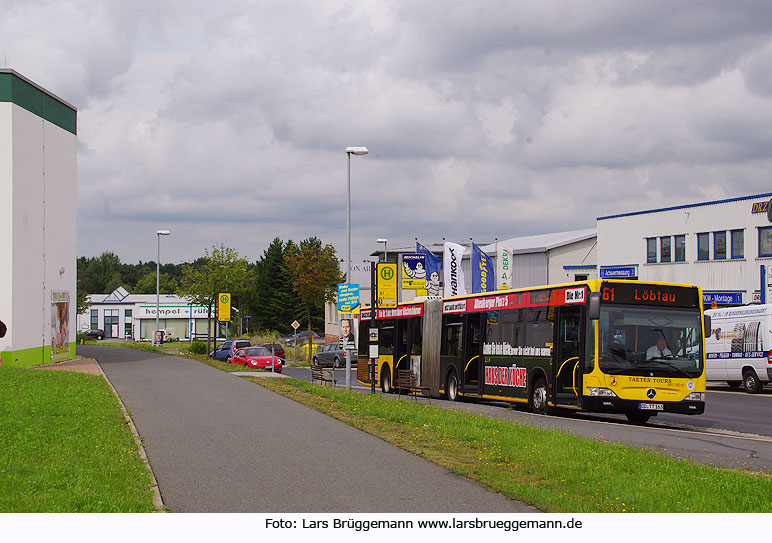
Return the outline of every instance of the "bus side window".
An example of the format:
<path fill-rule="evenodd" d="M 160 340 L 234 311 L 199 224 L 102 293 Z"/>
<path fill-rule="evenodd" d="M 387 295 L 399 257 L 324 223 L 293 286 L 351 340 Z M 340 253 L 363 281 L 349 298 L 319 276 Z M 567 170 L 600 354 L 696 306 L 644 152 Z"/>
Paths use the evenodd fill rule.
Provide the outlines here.
<path fill-rule="evenodd" d="M 463 318 L 462 316 L 443 316 L 443 322 L 441 346 L 441 355 L 452 356 L 457 356 L 461 349 L 461 333 Z"/>

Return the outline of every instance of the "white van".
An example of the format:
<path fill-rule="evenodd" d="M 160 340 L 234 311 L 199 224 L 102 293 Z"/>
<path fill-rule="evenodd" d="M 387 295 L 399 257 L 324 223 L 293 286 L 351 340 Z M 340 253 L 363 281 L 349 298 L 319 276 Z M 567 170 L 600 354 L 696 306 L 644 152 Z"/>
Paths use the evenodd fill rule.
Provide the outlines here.
<path fill-rule="evenodd" d="M 720 309 L 705 310 L 705 314 L 711 316 L 711 335 L 706 338 L 706 365 L 708 382 L 725 382 L 732 387 L 737 387 L 742 384 L 746 392 L 757 393 L 761 391 L 763 386 L 772 380 L 772 304 L 766 304 Z"/>

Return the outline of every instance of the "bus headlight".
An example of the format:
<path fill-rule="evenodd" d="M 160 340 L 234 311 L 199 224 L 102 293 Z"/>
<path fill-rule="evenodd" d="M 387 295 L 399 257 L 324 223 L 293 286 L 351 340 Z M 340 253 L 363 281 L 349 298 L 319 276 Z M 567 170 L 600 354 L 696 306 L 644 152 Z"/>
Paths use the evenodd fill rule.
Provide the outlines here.
<path fill-rule="evenodd" d="M 704 402 L 705 400 L 705 393 L 703 392 L 694 392 L 689 394 L 685 397 L 685 401 L 699 401 Z"/>
<path fill-rule="evenodd" d="M 599 397 L 617 397 L 615 393 L 611 390 L 607 388 L 593 387 L 588 387 L 587 390 L 589 395 Z"/>

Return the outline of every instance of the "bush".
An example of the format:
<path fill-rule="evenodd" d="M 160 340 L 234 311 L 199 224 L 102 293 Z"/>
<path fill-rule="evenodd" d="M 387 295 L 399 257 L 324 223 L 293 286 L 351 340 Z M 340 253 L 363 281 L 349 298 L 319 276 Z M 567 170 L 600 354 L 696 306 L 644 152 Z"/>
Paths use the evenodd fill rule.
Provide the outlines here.
<path fill-rule="evenodd" d="M 193 341 L 189 349 L 192 354 L 206 354 L 206 343 L 202 341 L 197 340 Z"/>

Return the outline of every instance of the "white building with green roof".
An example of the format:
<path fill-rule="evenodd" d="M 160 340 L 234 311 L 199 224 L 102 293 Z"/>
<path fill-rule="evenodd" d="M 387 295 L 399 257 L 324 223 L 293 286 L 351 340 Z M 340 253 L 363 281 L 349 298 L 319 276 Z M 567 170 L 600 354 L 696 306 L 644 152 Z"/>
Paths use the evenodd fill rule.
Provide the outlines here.
<path fill-rule="evenodd" d="M 0 363 L 4 366 L 26 366 L 73 358 L 75 354 L 76 243 L 77 117 L 76 108 L 14 71 L 0 68 L 0 318 L 8 327 L 5 337 L 0 338 Z"/>

